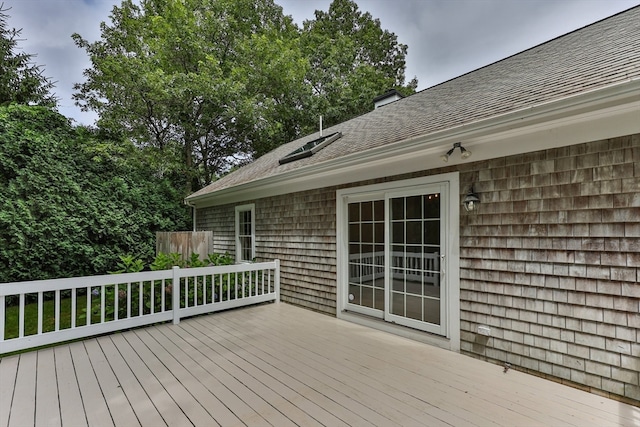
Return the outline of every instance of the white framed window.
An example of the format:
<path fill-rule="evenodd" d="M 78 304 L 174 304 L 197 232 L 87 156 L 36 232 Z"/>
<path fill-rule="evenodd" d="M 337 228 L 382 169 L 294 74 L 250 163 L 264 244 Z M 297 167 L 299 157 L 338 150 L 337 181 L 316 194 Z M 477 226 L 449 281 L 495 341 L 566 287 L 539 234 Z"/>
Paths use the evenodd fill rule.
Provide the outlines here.
<path fill-rule="evenodd" d="M 236 248 L 236 262 L 252 262 L 255 257 L 255 204 L 248 204 L 235 207 L 235 226 Z"/>

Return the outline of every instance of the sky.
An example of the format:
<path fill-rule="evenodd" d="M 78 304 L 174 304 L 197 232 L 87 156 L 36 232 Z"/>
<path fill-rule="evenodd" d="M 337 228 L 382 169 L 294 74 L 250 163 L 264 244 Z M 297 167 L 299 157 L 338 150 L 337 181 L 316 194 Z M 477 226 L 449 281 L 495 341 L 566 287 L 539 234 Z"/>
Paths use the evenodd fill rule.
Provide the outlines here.
<path fill-rule="evenodd" d="M 380 20 L 382 28 L 396 34 L 399 42 L 408 45 L 406 75 L 407 82 L 415 76 L 418 80 L 418 91 L 451 79 L 640 4 L 640 0 L 356 0 L 360 10 L 370 12 L 373 17 Z M 54 92 L 59 99 L 59 111 L 79 124 L 92 125 L 97 117 L 93 112 L 81 112 L 71 98 L 74 83 L 84 82 L 83 71 L 91 65 L 86 52 L 76 47 L 70 36 L 76 32 L 89 41 L 100 39 L 100 21 L 110 22 L 110 10 L 121 0 L 0 0 L 9 16 L 8 24 L 10 28 L 22 29 L 20 47 L 24 52 L 36 55 L 34 62 L 42 66 L 45 75 L 55 82 Z M 315 10 L 327 10 L 332 0 L 274 0 L 300 26 L 304 20 L 313 19 Z"/>

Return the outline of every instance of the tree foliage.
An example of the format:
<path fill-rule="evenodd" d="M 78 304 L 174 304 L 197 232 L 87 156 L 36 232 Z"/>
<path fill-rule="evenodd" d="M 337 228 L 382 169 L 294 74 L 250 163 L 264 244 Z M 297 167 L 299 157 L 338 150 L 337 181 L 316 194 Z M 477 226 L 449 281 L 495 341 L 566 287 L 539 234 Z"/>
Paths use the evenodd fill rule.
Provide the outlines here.
<path fill-rule="evenodd" d="M 289 46 L 294 39 L 295 28 L 291 22 L 271 0 L 142 0 L 139 5 L 130 0 L 124 0 L 121 6 L 112 8 L 111 25 L 102 23 L 102 39 L 91 44 L 76 33 L 73 37 L 77 45 L 88 52 L 93 67 L 85 71 L 86 81 L 76 85 L 75 100 L 85 108 L 99 112 L 99 126 L 108 129 L 124 129 L 140 146 L 151 145 L 162 151 L 162 157 L 175 161 L 167 153 L 180 153 L 183 172 L 188 176 L 187 191 L 194 185 L 198 187 L 212 181 L 216 175 L 227 169 L 230 162 L 243 160 L 251 154 L 254 141 L 285 127 L 273 112 L 280 105 L 289 105 L 288 80 L 298 80 L 300 60 Z"/>
<path fill-rule="evenodd" d="M 230 168 L 316 129 L 320 114 L 329 126 L 372 109 L 374 97 L 393 87 L 410 94 L 418 84 L 415 80 L 404 86 L 406 46 L 398 43 L 395 35 L 381 29 L 380 22 L 367 13 L 361 13 L 352 0 L 334 0 L 328 12 L 316 11 L 316 20 L 306 21 L 302 30 L 271 0 L 124 0 L 120 6 L 113 8 L 110 24 L 102 23 L 100 40 L 90 43 L 77 34 L 73 36 L 78 47 L 87 50 L 92 65 L 85 72 L 86 81 L 75 85 L 75 101 L 84 108 L 98 111 L 100 128 L 125 132 L 140 146 L 155 147 L 162 168 L 180 170 L 187 179 L 186 192 L 207 184 Z"/>
<path fill-rule="evenodd" d="M 55 107 L 56 99 L 50 92 L 54 84 L 47 78 L 43 76 L 41 67 L 32 63 L 33 55 L 18 51 L 18 44 L 21 30 L 8 27 L 8 16 L 4 13 L 9 9 L 3 9 L 4 4 L 0 4 L 0 105 L 6 105 L 13 102 L 21 104 L 34 104 Z"/>
<path fill-rule="evenodd" d="M 130 253 L 149 260 L 155 253 L 155 232 L 187 228 L 188 211 L 181 201 L 182 195 L 172 187 L 171 183 L 154 175 L 138 149 L 125 141 L 112 139 L 95 131 L 80 127 L 74 128 L 65 117 L 47 107 L 12 105 L 0 107 L 0 234 L 0 282 L 41 279 L 92 274 L 103 274 L 114 268 L 120 255 Z"/>
<path fill-rule="evenodd" d="M 353 0 L 333 0 L 327 12 L 316 10 L 314 20 L 305 21 L 301 39 L 303 51 L 310 62 L 309 70 L 306 76 L 306 83 L 312 88 L 311 109 L 318 115 L 322 115 L 327 126 L 333 125 L 370 111 L 373 107 L 373 99 L 390 89 L 396 89 L 406 95 L 414 93 L 418 83 L 415 78 L 405 86 L 405 75 L 407 46 L 398 42 L 395 34 L 381 28 L 380 21 L 367 12 L 361 13 Z"/>

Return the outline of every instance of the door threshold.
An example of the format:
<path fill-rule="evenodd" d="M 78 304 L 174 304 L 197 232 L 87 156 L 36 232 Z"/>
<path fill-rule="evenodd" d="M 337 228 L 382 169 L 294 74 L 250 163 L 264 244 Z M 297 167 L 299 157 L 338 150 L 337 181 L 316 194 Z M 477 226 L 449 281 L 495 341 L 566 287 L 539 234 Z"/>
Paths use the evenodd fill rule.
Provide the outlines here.
<path fill-rule="evenodd" d="M 364 326 L 379 330 L 413 340 L 448 350 L 452 350 L 451 341 L 450 339 L 427 332 L 383 320 L 384 319 L 375 318 L 362 314 L 344 310 L 338 312 L 337 317 L 342 320 L 344 320 Z"/>

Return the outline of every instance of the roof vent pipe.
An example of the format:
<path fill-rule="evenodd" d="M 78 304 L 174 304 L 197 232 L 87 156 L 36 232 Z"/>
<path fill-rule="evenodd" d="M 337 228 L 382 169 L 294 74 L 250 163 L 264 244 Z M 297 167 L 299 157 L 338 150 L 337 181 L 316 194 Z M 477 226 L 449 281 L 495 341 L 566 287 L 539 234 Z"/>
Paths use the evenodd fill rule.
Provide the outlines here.
<path fill-rule="evenodd" d="M 320 137 L 324 136 L 323 135 L 323 118 L 321 114 L 319 120 Z"/>

